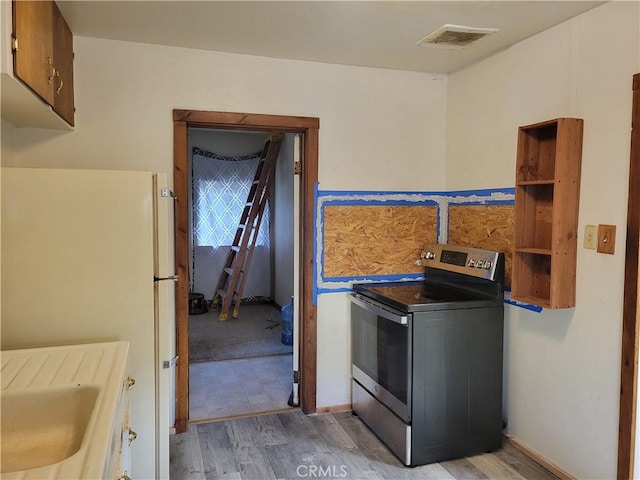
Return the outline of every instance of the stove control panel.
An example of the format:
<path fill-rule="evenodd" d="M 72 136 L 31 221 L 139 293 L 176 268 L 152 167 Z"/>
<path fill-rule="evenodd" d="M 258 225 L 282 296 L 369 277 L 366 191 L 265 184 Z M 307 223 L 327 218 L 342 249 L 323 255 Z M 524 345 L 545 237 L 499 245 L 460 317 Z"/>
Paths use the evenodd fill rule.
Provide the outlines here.
<path fill-rule="evenodd" d="M 495 281 L 497 272 L 496 266 L 500 260 L 504 263 L 503 254 L 498 252 L 455 245 L 429 244 L 425 248 L 421 255 L 421 264 L 427 266 L 493 280 Z"/>
<path fill-rule="evenodd" d="M 484 260 L 480 259 L 476 260 L 472 259 L 468 259 L 467 262 L 466 266 L 472 268 L 477 268 L 490 269 L 493 263 L 489 260 Z"/>

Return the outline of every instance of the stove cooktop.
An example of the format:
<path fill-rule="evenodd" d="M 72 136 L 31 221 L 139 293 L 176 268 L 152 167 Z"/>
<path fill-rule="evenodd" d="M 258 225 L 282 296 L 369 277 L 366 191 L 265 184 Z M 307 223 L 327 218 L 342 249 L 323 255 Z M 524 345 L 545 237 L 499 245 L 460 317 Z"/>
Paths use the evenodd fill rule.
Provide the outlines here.
<path fill-rule="evenodd" d="M 447 308 L 456 308 L 470 307 L 472 303 L 483 302 L 495 303 L 496 298 L 492 296 L 477 295 L 440 285 L 429 284 L 423 281 L 408 281 L 404 282 L 373 283 L 363 284 L 353 284 L 353 290 L 367 297 L 402 311 L 409 312 Z"/>
<path fill-rule="evenodd" d="M 404 312 L 475 307 L 503 303 L 504 254 L 498 252 L 456 245 L 428 244 L 422 254 L 420 263 L 425 266 L 425 281 L 382 282 L 354 284 L 353 290 L 363 296 Z"/>
<path fill-rule="evenodd" d="M 471 295 L 441 288 L 430 287 L 423 282 L 403 282 L 373 285 L 369 288 L 365 288 L 366 292 L 374 293 L 385 298 L 393 299 L 407 305 L 420 304 L 439 303 L 449 301 L 462 301 L 480 298 Z"/>

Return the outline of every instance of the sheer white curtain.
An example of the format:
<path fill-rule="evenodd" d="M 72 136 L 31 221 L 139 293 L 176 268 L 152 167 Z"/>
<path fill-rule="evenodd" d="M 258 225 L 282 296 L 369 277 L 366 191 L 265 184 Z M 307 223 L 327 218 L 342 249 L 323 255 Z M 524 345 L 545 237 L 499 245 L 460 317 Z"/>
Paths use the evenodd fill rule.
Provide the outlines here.
<path fill-rule="evenodd" d="M 193 291 L 204 294 L 208 301 L 212 299 L 216 285 L 234 238 L 247 197 L 262 152 L 242 157 L 226 157 L 194 147 L 192 158 L 193 251 L 192 282 Z M 256 245 L 243 294 L 243 299 L 260 299 L 269 298 L 271 293 L 270 250 L 270 207 L 267 201 L 256 241 Z"/>

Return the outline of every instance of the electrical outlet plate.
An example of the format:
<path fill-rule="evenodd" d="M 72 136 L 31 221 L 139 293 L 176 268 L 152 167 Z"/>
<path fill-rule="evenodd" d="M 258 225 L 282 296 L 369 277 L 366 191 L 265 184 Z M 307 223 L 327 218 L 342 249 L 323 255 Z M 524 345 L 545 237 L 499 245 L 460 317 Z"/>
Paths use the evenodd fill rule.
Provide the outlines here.
<path fill-rule="evenodd" d="M 584 241 L 583 246 L 587 249 L 596 250 L 597 246 L 597 227 L 594 225 L 585 225 Z"/>
<path fill-rule="evenodd" d="M 597 250 L 599 253 L 614 254 L 615 250 L 616 225 L 602 225 L 602 224 L 598 226 L 598 241 Z"/>

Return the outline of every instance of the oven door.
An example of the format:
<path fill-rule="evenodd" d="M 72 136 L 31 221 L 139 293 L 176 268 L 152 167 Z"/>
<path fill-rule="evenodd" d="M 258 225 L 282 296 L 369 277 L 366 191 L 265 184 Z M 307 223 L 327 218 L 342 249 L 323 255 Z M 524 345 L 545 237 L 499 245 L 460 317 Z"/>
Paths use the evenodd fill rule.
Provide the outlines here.
<path fill-rule="evenodd" d="M 357 382 L 408 424 L 411 420 L 411 376 L 412 354 L 412 315 L 402 312 L 358 294 L 352 294 L 351 301 L 352 341 L 352 376 Z"/>

